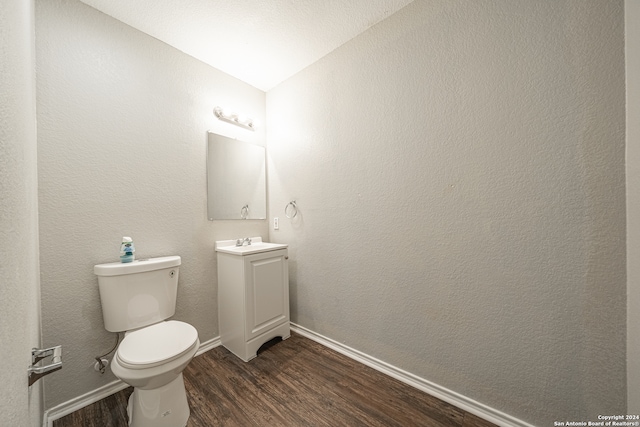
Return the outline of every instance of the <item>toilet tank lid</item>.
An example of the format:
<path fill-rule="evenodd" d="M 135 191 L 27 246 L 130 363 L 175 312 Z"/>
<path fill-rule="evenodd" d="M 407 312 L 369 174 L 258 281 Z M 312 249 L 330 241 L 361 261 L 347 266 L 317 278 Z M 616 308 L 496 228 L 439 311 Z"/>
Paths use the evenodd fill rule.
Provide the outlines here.
<path fill-rule="evenodd" d="M 167 256 L 165 257 L 153 258 L 138 260 L 128 263 L 117 262 L 97 265 L 94 266 L 94 273 L 98 276 L 113 276 L 145 272 L 167 268 L 176 267 L 181 265 L 181 256 Z"/>

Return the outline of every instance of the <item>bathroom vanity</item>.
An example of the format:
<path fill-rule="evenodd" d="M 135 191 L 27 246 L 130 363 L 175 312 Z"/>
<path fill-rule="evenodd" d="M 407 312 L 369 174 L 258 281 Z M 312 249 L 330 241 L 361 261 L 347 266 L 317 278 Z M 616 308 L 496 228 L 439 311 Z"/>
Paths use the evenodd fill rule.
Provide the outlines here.
<path fill-rule="evenodd" d="M 288 265 L 288 250 L 286 244 L 267 243 L 262 241 L 260 237 L 253 237 L 249 246 L 246 241 L 239 247 L 240 242 L 235 240 L 220 241 L 216 242 L 218 273 L 218 307 L 220 340 L 223 346 L 246 362 L 256 357 L 257 350 L 266 342 L 276 337 L 288 338 L 290 334 Z"/>

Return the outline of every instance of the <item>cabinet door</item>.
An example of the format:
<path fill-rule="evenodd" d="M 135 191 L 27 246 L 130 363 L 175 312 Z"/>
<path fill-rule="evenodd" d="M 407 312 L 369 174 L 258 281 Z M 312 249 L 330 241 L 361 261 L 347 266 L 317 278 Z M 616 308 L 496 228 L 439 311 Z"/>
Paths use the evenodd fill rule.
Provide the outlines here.
<path fill-rule="evenodd" d="M 249 340 L 288 320 L 289 316 L 288 291 L 288 269 L 286 257 L 286 251 L 275 251 L 265 254 L 260 254 L 246 257 L 245 266 L 246 288 L 246 313 L 247 317 L 246 330 L 246 339 Z"/>

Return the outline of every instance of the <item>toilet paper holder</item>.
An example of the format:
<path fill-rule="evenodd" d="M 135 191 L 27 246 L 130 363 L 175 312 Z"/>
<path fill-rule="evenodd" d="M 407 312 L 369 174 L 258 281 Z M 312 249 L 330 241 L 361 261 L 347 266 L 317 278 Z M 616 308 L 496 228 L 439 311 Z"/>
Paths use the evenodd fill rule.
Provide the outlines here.
<path fill-rule="evenodd" d="M 28 385 L 30 386 L 42 377 L 45 376 L 62 368 L 62 345 L 56 346 L 44 349 L 32 348 L 31 353 L 32 364 L 28 369 Z M 51 363 L 46 365 L 36 366 L 39 362 L 47 357 L 51 357 Z"/>

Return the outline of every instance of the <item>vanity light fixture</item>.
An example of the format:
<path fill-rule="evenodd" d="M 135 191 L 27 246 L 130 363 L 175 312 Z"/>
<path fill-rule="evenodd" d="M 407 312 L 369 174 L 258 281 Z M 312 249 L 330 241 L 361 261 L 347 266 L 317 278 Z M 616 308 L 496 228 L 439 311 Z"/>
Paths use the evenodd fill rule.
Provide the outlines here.
<path fill-rule="evenodd" d="M 249 118 L 245 119 L 241 118 L 238 114 L 233 113 L 229 114 L 225 114 L 225 113 L 221 107 L 215 107 L 213 111 L 215 116 L 219 119 L 226 122 L 239 126 L 252 131 L 255 131 L 254 126 L 253 120 Z"/>

